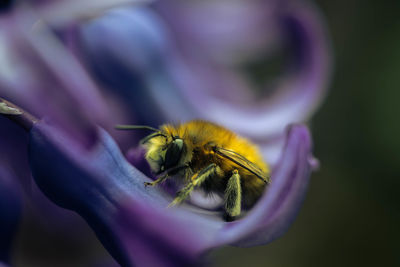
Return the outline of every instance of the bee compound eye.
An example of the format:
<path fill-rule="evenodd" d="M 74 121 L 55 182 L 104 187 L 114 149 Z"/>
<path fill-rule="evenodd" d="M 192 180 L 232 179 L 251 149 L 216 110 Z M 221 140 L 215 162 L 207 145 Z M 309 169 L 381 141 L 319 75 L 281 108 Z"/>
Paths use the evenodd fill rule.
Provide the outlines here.
<path fill-rule="evenodd" d="M 166 153 L 164 162 L 166 170 L 167 169 L 173 167 L 177 165 L 181 157 L 183 149 L 184 144 L 182 139 L 181 138 L 177 138 L 170 144 Z"/>

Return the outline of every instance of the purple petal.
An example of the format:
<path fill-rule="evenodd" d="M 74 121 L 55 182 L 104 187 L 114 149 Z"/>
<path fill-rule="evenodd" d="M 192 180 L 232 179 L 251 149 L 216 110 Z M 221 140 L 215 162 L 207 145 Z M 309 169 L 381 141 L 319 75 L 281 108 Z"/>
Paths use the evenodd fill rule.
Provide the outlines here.
<path fill-rule="evenodd" d="M 52 202 L 48 200 L 32 181 L 31 172 L 29 167 L 27 151 L 28 145 L 28 134 L 21 128 L 11 121 L 1 116 L 0 117 L 0 173 L 2 169 L 8 176 L 8 189 L 10 193 L 15 191 L 19 193 L 17 201 L 27 204 L 24 209 L 25 215 L 29 214 L 29 218 L 35 220 L 35 222 L 40 223 L 47 232 L 54 234 L 67 235 L 77 237 L 81 237 L 83 232 L 88 227 L 83 227 L 82 219 L 68 211 L 57 206 Z M 66 227 L 74 228 L 74 232 L 66 231 Z M 34 215 L 26 211 L 33 211 Z"/>
<path fill-rule="evenodd" d="M 69 23 L 74 22 L 79 19 L 89 19 L 102 13 L 104 10 L 123 5 L 142 4 L 147 3 L 153 0 L 88 0 L 84 1 L 76 0 L 35 0 L 30 2 L 32 2 L 32 6 L 36 8 L 41 17 L 53 25 L 60 25 Z"/>
<path fill-rule="evenodd" d="M 2 30 L 0 34 L 1 43 L 0 52 L 0 63 L 5 70 L 0 75 L 0 93 L 5 97 L 40 117 L 45 116 L 51 116 L 54 121 L 65 130 L 81 140 L 84 145 L 88 145 L 93 138 L 96 131 L 90 122 L 96 122 L 109 127 L 111 123 L 105 102 L 99 94 L 98 90 L 78 62 L 62 45 L 49 30 L 45 24 L 39 24 L 33 34 L 31 30 L 32 24 L 35 20 L 35 15 L 29 10 L 23 10 L 0 20 Z"/>
<path fill-rule="evenodd" d="M 116 60 L 126 69 L 133 72 L 137 71 L 144 75 L 152 68 L 156 67 L 169 51 L 171 45 L 168 40 L 167 29 L 163 28 L 163 23 L 157 14 L 148 8 L 142 8 L 132 7 L 130 8 L 119 8 L 108 11 L 102 16 L 80 25 L 81 41 L 86 53 L 88 53 L 92 60 L 96 60 L 95 56 L 99 56 L 101 60 L 108 60 L 112 62 L 104 62 L 102 63 L 115 64 L 112 60 Z M 104 70 L 111 71 L 105 65 Z"/>
<path fill-rule="evenodd" d="M 84 24 L 80 28 L 78 42 L 83 51 L 82 56 L 89 64 L 98 78 L 112 94 L 119 96 L 139 123 L 144 123 L 156 126 L 170 119 L 169 114 L 177 109 L 186 111 L 181 113 L 180 119 L 189 118 L 190 108 L 176 89 L 176 83 L 169 74 L 167 61 L 171 58 L 171 45 L 168 31 L 159 16 L 153 11 L 147 8 L 129 8 L 124 9 L 115 9 L 108 12 L 103 16 Z"/>
<path fill-rule="evenodd" d="M 129 252 L 130 261 L 139 266 L 196 266 L 201 264 L 200 256 L 211 244 L 215 242 L 215 237 L 223 222 L 218 220 L 212 215 L 208 218 L 203 214 L 198 211 L 191 211 L 182 209 L 178 210 L 153 207 L 143 203 L 128 201 L 125 206 L 120 212 L 119 221 L 119 234 L 123 244 Z"/>
<path fill-rule="evenodd" d="M 120 264 L 126 265 L 150 263 L 164 266 L 196 264 L 199 256 L 208 249 L 225 244 L 248 245 L 264 244 L 271 241 L 283 233 L 292 221 L 299 208 L 304 195 L 310 172 L 309 157 L 311 152 L 309 132 L 305 126 L 293 126 L 289 132 L 286 147 L 279 164 L 272 174 L 272 183 L 268 191 L 246 217 L 233 223 L 224 223 L 220 213 L 200 209 L 187 205 L 174 209 L 164 209 L 172 198 L 157 188 L 145 188 L 142 182 L 150 180 L 126 162 L 113 140 L 102 130 L 99 134 L 99 141 L 89 150 L 83 150 L 72 140 L 53 127 L 44 123 L 38 123 L 31 131 L 30 161 L 34 177 L 43 192 L 53 201 L 61 206 L 78 212 L 91 226 L 103 244 Z"/>
<path fill-rule="evenodd" d="M 150 180 L 126 162 L 115 143 L 105 131 L 100 131 L 98 140 L 91 149 L 84 149 L 67 135 L 56 128 L 42 122 L 36 124 L 31 131 L 30 150 L 30 162 L 33 175 L 39 187 L 53 202 L 62 207 L 76 211 L 84 218 L 97 234 L 100 240 L 118 262 L 126 266 L 130 266 L 126 258 L 127 251 L 121 246 L 119 238 L 115 233 L 116 229 L 116 218 L 120 203 L 122 198 L 139 199 L 151 205 L 167 204 L 163 193 L 158 190 L 144 190 L 143 182 Z"/>
<path fill-rule="evenodd" d="M 128 162 L 130 163 L 138 169 L 147 176 L 151 177 L 153 175 L 151 171 L 150 167 L 145 158 L 145 155 L 146 151 L 143 147 L 140 146 L 129 149 L 125 155 Z"/>
<path fill-rule="evenodd" d="M 186 56 L 171 62 L 170 69 L 175 72 L 174 77 L 179 83 L 178 89 L 182 90 L 186 102 L 193 108 L 196 117 L 214 121 L 253 139 L 257 140 L 261 143 L 282 133 L 287 124 L 306 120 L 318 106 L 325 93 L 330 71 L 329 47 L 323 22 L 317 10 L 307 2 L 297 2 L 289 1 L 289 4 L 281 4 L 274 14 L 274 18 L 281 37 L 286 44 L 290 46 L 292 53 L 291 63 L 283 74 L 276 79 L 273 85 L 266 85 L 266 89 L 272 86 L 275 94 L 265 99 L 258 99 L 250 94 L 253 87 L 244 75 L 238 72 L 231 63 L 222 62 L 214 58 L 210 58 L 200 49 L 196 50 L 196 57 Z M 182 110 L 174 108 L 171 120 L 178 120 Z M 190 17 L 186 21 L 182 19 L 179 24 L 190 28 Z M 268 32 L 257 32 L 261 34 L 268 35 Z M 231 35 L 237 35 L 237 32 L 232 31 Z M 195 33 L 197 28 L 193 26 Z M 230 96 L 241 96 L 236 98 Z M 266 8 L 260 4 L 262 8 Z"/>
<path fill-rule="evenodd" d="M 197 4 L 167 1 L 162 3 L 157 3 L 157 9 L 170 24 L 170 30 L 154 13 L 147 9 L 114 10 L 106 15 L 83 26 L 82 31 L 82 40 L 85 51 L 97 74 L 111 88 L 126 98 L 138 120 L 157 126 L 165 121 L 176 122 L 199 118 L 215 121 L 253 140 L 262 147 L 265 158 L 274 166 L 285 139 L 281 135 L 286 124 L 306 121 L 318 106 L 325 92 L 330 71 L 329 45 L 322 19 L 315 7 L 308 3 L 288 1 L 283 3 L 275 1 L 240 3 L 228 11 L 222 9 L 217 2 L 198 4 L 202 7 L 196 10 Z M 252 38 L 242 38 L 241 32 L 255 30 L 254 36 L 268 36 L 264 49 L 269 50 L 267 43 L 278 45 L 282 43 L 290 47 L 292 54 L 291 62 L 286 71 L 280 75 L 272 86 L 275 94 L 265 99 L 256 99 L 250 92 L 253 87 L 241 73 L 232 70 L 232 63 L 213 56 L 214 52 L 206 52 L 207 48 L 216 48 L 216 38 L 204 40 L 198 47 L 194 48 L 197 38 L 212 33 L 214 29 L 203 29 L 200 22 L 211 23 L 217 20 L 231 22 L 234 16 L 230 14 L 242 13 L 248 17 L 253 13 L 255 21 L 266 19 L 273 22 L 267 24 L 275 29 L 261 31 L 259 27 L 244 26 L 236 32 L 225 28 L 219 50 L 232 51 L 228 47 L 228 36 L 248 40 Z M 177 50 L 187 45 L 196 56 L 191 56 L 183 52 L 183 57 Z M 214 13 L 222 12 L 227 17 L 209 16 L 208 12 L 214 7 Z M 174 36 L 180 42 L 178 47 L 174 42 Z M 255 49 L 254 53 L 260 52 L 249 44 L 249 50 Z M 156 31 L 160 38 L 153 38 Z M 260 17 L 264 11 L 266 18 Z M 131 53 L 132 49 L 139 53 Z M 168 7 L 172 3 L 173 8 Z M 145 28 L 143 22 L 147 22 Z M 212 44 L 202 45 L 208 42 Z"/>
<path fill-rule="evenodd" d="M 279 26 L 275 18 L 278 6 L 276 1 L 192 1 L 185 2 L 172 0 L 160 1 L 155 4 L 157 9 L 172 29 L 175 34 L 180 47 L 182 47 L 184 55 L 192 57 L 200 57 L 205 56 L 211 58 L 216 58 L 230 61 L 234 60 L 241 54 L 254 54 L 265 50 L 265 48 L 276 42 Z M 264 32 L 269 34 L 260 34 L 260 32 Z"/>
<path fill-rule="evenodd" d="M 45 123 L 37 123 L 31 132 L 30 153 L 31 167 L 35 180 L 43 192 L 53 201 L 60 206 L 76 211 L 86 220 L 96 233 L 100 240 L 119 263 L 125 266 L 131 266 L 130 247 L 126 243 L 126 237 L 144 229 L 130 227 L 130 234 L 122 234 L 125 223 L 121 223 L 120 217 L 128 207 L 124 206 L 128 202 L 135 208 L 133 223 L 141 225 L 144 219 L 146 225 L 165 222 L 160 231 L 169 233 L 168 242 L 176 238 L 166 226 L 173 223 L 177 225 L 177 230 L 186 228 L 190 225 L 198 226 L 198 229 L 204 229 L 202 237 L 196 236 L 187 236 L 180 240 L 180 248 L 185 248 L 184 243 L 191 239 L 190 243 L 197 242 L 194 248 L 190 248 L 190 253 L 187 260 L 191 261 L 214 238 L 216 229 L 222 225 L 221 219 L 216 220 L 214 215 L 209 215 L 211 219 L 205 219 L 203 215 L 183 210 L 171 211 L 163 210 L 173 198 L 156 188 L 145 188 L 142 182 L 150 180 L 126 162 L 113 140 L 102 130 L 99 141 L 90 151 L 81 149 L 76 143 L 61 132 Z M 153 240 L 140 240 L 143 244 L 142 249 L 152 245 L 145 242 Z M 189 220 L 190 223 L 179 223 L 179 220 L 185 221 Z M 136 221 L 139 212 L 141 220 Z M 173 253 L 174 249 L 170 248 L 169 252 Z M 157 218 L 163 219 L 160 222 Z"/>
<path fill-rule="evenodd" d="M 261 144 L 272 138 L 278 138 L 287 124 L 306 120 L 316 108 L 324 94 L 329 74 L 329 47 L 322 21 L 317 10 L 311 4 L 277 4 L 273 1 L 266 4 L 251 2 L 247 8 L 245 3 L 241 8 L 230 10 L 236 14 L 240 9 L 247 17 L 252 13 L 261 10 L 265 12 L 265 17 L 275 23 L 267 23 L 280 34 L 270 36 L 272 31 L 257 32 L 254 36 L 269 36 L 278 43 L 283 42 L 291 48 L 293 55 L 287 71 L 277 78 L 273 91 L 277 93 L 267 99 L 256 99 L 250 94 L 252 86 L 242 74 L 232 70 L 232 62 L 222 62 L 217 58 L 208 55 L 206 49 L 201 45 L 195 49 L 196 38 L 202 39 L 203 28 L 196 26 L 197 17 L 204 16 L 203 20 L 214 22 L 207 13 L 215 6 L 215 13 L 222 12 L 217 3 L 200 4 L 204 9 L 195 9 L 192 3 L 179 4 L 173 1 L 175 9 L 170 9 L 167 4 L 159 3 L 158 10 L 168 19 L 179 21 L 171 24 L 169 29 L 149 10 L 116 10 L 84 26 L 82 32 L 82 40 L 87 53 L 100 77 L 107 80 L 111 87 L 124 91 L 123 95 L 132 102 L 131 107 L 139 107 L 136 111 L 144 121 L 151 121 L 156 125 L 164 121 L 184 121 L 195 118 L 202 118 L 219 123 L 254 140 Z M 177 54 L 178 47 L 174 42 L 175 36 L 183 46 L 188 46 L 195 56 Z M 226 30 L 226 34 L 219 39 L 228 39 L 227 35 L 246 40 L 238 31 Z M 210 38 L 202 42 L 214 42 L 217 38 Z M 154 38 L 154 31 L 163 38 Z M 147 106 L 152 106 L 152 111 L 147 113 Z M 142 51 L 139 53 L 131 53 L 132 49 Z M 227 46 L 219 50 L 230 51 Z M 144 21 L 148 22 L 146 27 L 141 26 Z M 227 14 L 227 22 L 233 18 Z M 206 47 L 217 47 L 213 43 Z M 157 122 L 156 117 L 165 118 Z M 180 27 L 184 28 L 180 37 Z M 215 19 L 223 19 L 214 15 Z M 188 14 L 182 11 L 190 10 Z M 104 42 L 103 36 L 108 36 Z M 139 34 L 140 38 L 134 38 Z"/>
<path fill-rule="evenodd" d="M 131 260 L 139 266 L 149 262 L 153 266 L 186 266 L 190 264 L 198 263 L 199 256 L 210 248 L 230 244 L 241 246 L 251 246 L 265 244 L 281 236 L 287 229 L 292 222 L 300 207 L 305 194 L 310 174 L 310 166 L 307 159 L 311 152 L 310 136 L 306 127 L 298 125 L 291 128 L 287 137 L 287 143 L 278 166 L 272 174 L 272 183 L 262 199 L 243 219 L 232 223 L 223 222 L 213 215 L 202 214 L 195 210 L 191 210 L 184 207 L 178 210 L 150 209 L 145 203 L 141 203 L 129 201 L 120 213 L 120 223 L 122 227 L 120 235 L 125 245 L 129 248 Z"/>
<path fill-rule="evenodd" d="M 10 183 L 14 185 L 16 189 L 20 190 L 20 188 L 24 191 L 28 191 L 31 187 L 31 180 L 27 154 L 28 138 L 28 134 L 20 127 L 15 124 L 10 120 L 0 115 L 0 163 L 0 168 L 3 168 L 9 178 Z M 23 197 L 21 193 L 19 197 Z"/>

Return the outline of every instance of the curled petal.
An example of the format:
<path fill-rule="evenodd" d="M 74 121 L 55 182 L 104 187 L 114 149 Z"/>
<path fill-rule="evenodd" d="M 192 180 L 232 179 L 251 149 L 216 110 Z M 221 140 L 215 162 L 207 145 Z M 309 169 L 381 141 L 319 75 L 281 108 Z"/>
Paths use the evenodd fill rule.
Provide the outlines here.
<path fill-rule="evenodd" d="M 16 195 L 18 203 L 20 202 L 29 203 L 26 210 L 33 211 L 33 213 L 28 212 L 30 220 L 33 219 L 42 226 L 48 233 L 73 236 L 75 237 L 84 238 L 83 234 L 87 227 L 84 227 L 82 219 L 70 211 L 60 208 L 43 195 L 32 180 L 31 173 L 29 166 L 27 151 L 28 143 L 28 135 L 25 130 L 18 126 L 10 120 L 0 116 L 0 172 L 5 176 L 1 179 L 0 184 L 5 181 L 7 186 L 0 185 L 4 190 L 8 190 L 10 194 L 13 192 L 19 192 Z M 71 227 L 75 230 L 73 233 L 65 231 L 66 227 Z"/>
<path fill-rule="evenodd" d="M 160 18 L 154 12 L 147 8 L 129 7 L 131 8 L 119 8 L 108 11 L 102 16 L 82 24 L 80 28 L 80 40 L 85 52 L 91 59 L 95 61 L 94 64 L 103 63 L 103 70 L 105 75 L 111 70 L 107 68 L 107 64 L 120 64 L 118 72 L 124 71 L 139 72 L 143 75 L 147 74 L 143 72 L 149 71 L 162 61 L 168 51 L 170 45 L 166 31 Z M 96 59 L 97 55 L 100 58 Z"/>
<path fill-rule="evenodd" d="M 36 182 L 45 195 L 59 206 L 78 212 L 88 223 L 93 229 L 102 243 L 119 263 L 125 266 L 130 266 L 126 249 L 121 247 L 120 239 L 115 233 L 117 212 L 122 198 L 139 199 L 154 205 L 167 204 L 162 192 L 158 190 L 143 190 L 143 182 L 151 180 L 126 162 L 112 138 L 103 131 L 100 131 L 98 140 L 92 148 L 88 150 L 84 149 L 67 135 L 56 128 L 42 122 L 36 124 L 31 131 L 30 147 L 29 152 L 31 169 Z"/>
<path fill-rule="evenodd" d="M 29 4 L 36 9 L 42 18 L 53 25 L 59 26 L 64 25 L 70 23 L 76 22 L 76 20 L 88 19 L 94 16 L 98 15 L 108 9 L 117 6 L 133 4 L 143 4 L 147 2 L 151 2 L 153 0 L 89 0 L 85 1 L 73 0 L 34 0 Z"/>
<path fill-rule="evenodd" d="M 199 57 L 199 52 L 208 58 L 212 58 L 225 61 L 231 61 L 236 60 L 242 54 L 252 54 L 259 53 L 276 42 L 279 27 L 274 15 L 278 6 L 275 1 L 255 1 L 251 0 L 247 1 L 224 0 L 212 1 L 199 1 L 185 2 L 173 0 L 159 1 L 155 3 L 157 10 L 164 18 L 169 26 L 173 29 L 179 46 L 183 48 L 183 53 L 188 56 Z M 268 34 L 260 34 L 261 31 Z"/>
<path fill-rule="evenodd" d="M 330 74 L 330 47 L 323 21 L 317 9 L 309 2 L 283 1 L 262 1 L 238 2 L 228 10 L 221 8 L 220 1 L 185 3 L 170 1 L 156 2 L 156 13 L 148 9 L 115 10 L 83 26 L 81 32 L 81 42 L 98 76 L 112 88 L 118 88 L 120 94 L 129 101 L 130 107 L 136 107 L 134 111 L 144 121 L 157 125 L 165 121 L 177 122 L 198 118 L 214 121 L 263 145 L 275 138 L 280 138 L 287 124 L 306 121 L 319 105 L 325 94 Z M 287 48 L 284 52 L 287 61 L 281 73 L 258 88 L 251 83 L 247 74 L 238 70 L 239 63 L 246 60 L 257 60 L 266 53 L 267 60 L 283 47 Z M 240 16 L 251 17 L 250 25 L 240 23 L 242 27 L 228 28 L 239 21 Z M 257 90 L 273 92 L 265 97 L 259 97 L 252 93 Z M 223 28 L 207 27 L 199 27 L 204 23 L 214 25 L 226 24 Z M 243 40 L 231 45 L 231 38 Z M 221 38 L 202 38 L 215 35 Z M 250 34 L 250 38 L 244 38 L 242 34 Z M 153 38 L 156 31 L 160 38 Z M 131 50 L 143 52 L 131 54 Z M 222 51 L 227 54 L 221 59 Z M 250 52 L 243 52 L 245 46 Z M 235 58 L 231 62 L 225 58 Z M 256 44 L 257 49 L 249 44 Z M 151 112 L 147 111 L 151 105 Z M 145 28 L 143 22 L 147 22 Z M 113 42 L 107 40 L 118 40 Z"/>
<path fill-rule="evenodd" d="M 78 41 L 84 52 L 82 56 L 88 61 L 98 79 L 103 82 L 111 93 L 119 96 L 125 103 L 131 114 L 135 115 L 139 123 L 144 123 L 157 126 L 173 117 L 167 115 L 179 108 L 186 111 L 179 114 L 181 119 L 189 118 L 190 108 L 176 89 L 176 83 L 169 74 L 167 61 L 174 55 L 170 53 L 173 49 L 168 30 L 159 16 L 152 10 L 148 8 L 126 8 L 124 9 L 115 9 L 108 12 L 101 17 L 83 24 L 80 28 Z"/>
<path fill-rule="evenodd" d="M 111 124 L 108 116 L 106 104 L 100 95 L 97 88 L 73 55 L 66 50 L 61 43 L 44 23 L 38 22 L 34 24 L 37 18 L 33 11 L 29 9 L 23 9 L 10 16 L 1 18 L 0 23 L 1 27 L 0 34 L 0 65 L 2 69 L 0 73 L 0 95 L 25 108 L 38 117 L 49 116 L 63 129 L 82 141 L 82 144 L 90 146 L 88 139 L 92 139 L 96 131 L 90 122 L 96 122 L 102 125 L 107 125 Z"/>
<path fill-rule="evenodd" d="M 330 49 L 326 31 L 323 25 L 323 21 L 315 7 L 307 2 L 286 1 L 274 8 L 273 17 L 275 28 L 281 34 L 276 34 L 278 46 L 288 46 L 289 62 L 283 72 L 277 78 L 258 88 L 252 85 L 246 75 L 237 71 L 237 67 L 230 62 L 226 62 L 208 56 L 202 48 L 191 50 L 195 52 L 195 56 L 185 55 L 172 61 L 169 68 L 173 73 L 186 102 L 191 106 L 196 117 L 214 121 L 262 143 L 281 134 L 287 124 L 306 121 L 318 106 L 325 93 L 330 75 Z M 182 16 L 179 24 L 183 27 L 190 28 L 196 35 L 196 24 L 191 25 L 192 19 L 202 15 L 204 20 L 209 20 L 208 13 L 192 16 Z M 257 90 L 272 91 L 272 95 L 262 98 L 255 96 L 249 88 Z M 184 109 L 175 106 L 170 114 L 172 120 L 178 119 L 180 114 L 184 113 Z M 259 35 L 269 35 L 268 31 L 263 32 L 259 31 Z M 231 35 L 240 36 L 238 32 L 230 31 Z M 153 91 L 156 99 L 159 92 Z M 261 9 L 267 7 L 260 4 Z M 268 56 L 274 56 L 269 51 Z M 191 12 L 202 12 L 196 10 Z"/>
<path fill-rule="evenodd" d="M 287 144 L 277 167 L 272 174 L 272 183 L 266 193 L 259 202 L 243 219 L 230 223 L 223 222 L 221 211 L 208 211 L 187 205 L 174 209 L 164 209 L 173 198 L 158 188 L 146 188 L 142 182 L 151 180 L 127 163 L 110 136 L 104 131 L 100 130 L 98 142 L 89 150 L 81 151 L 73 141 L 53 127 L 45 123 L 39 123 L 31 130 L 30 161 L 35 180 L 44 193 L 53 201 L 61 206 L 75 211 L 83 217 L 94 230 L 102 243 L 121 265 L 127 266 L 149 262 L 164 266 L 198 264 L 198 257 L 209 249 L 226 244 L 231 244 L 247 246 L 267 243 L 280 236 L 287 228 L 292 221 L 298 210 L 305 192 L 310 172 L 309 157 L 311 153 L 309 132 L 305 126 L 293 126 L 288 133 Z"/>

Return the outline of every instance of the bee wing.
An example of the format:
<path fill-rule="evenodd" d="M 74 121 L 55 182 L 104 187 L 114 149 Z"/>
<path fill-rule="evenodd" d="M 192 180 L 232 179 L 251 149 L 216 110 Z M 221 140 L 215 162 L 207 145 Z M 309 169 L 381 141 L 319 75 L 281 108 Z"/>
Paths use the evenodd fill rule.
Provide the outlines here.
<path fill-rule="evenodd" d="M 266 183 L 270 183 L 270 177 L 264 172 L 255 164 L 240 154 L 234 151 L 219 147 L 215 147 L 215 153 L 233 162 L 249 171 L 262 180 Z"/>

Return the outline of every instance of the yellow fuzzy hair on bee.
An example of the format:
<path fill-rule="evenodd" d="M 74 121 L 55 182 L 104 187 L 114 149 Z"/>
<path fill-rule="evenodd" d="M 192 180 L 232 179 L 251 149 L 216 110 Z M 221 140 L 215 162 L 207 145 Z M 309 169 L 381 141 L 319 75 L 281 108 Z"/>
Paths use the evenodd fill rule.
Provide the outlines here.
<path fill-rule="evenodd" d="M 207 121 L 195 120 L 178 125 L 166 124 L 157 129 L 145 126 L 118 126 L 119 129 L 146 128 L 155 131 L 142 141 L 146 151 L 146 158 L 153 172 L 161 176 L 152 183 L 144 183 L 147 185 L 154 186 L 172 176 L 180 180 L 184 185 L 170 205 L 175 205 L 184 201 L 195 188 L 200 188 L 207 192 L 219 194 L 224 197 L 225 220 L 233 220 L 241 214 L 242 208 L 248 209 L 252 207 L 262 194 L 269 181 L 269 168 L 263 159 L 257 147 L 246 139 L 221 126 Z"/>

